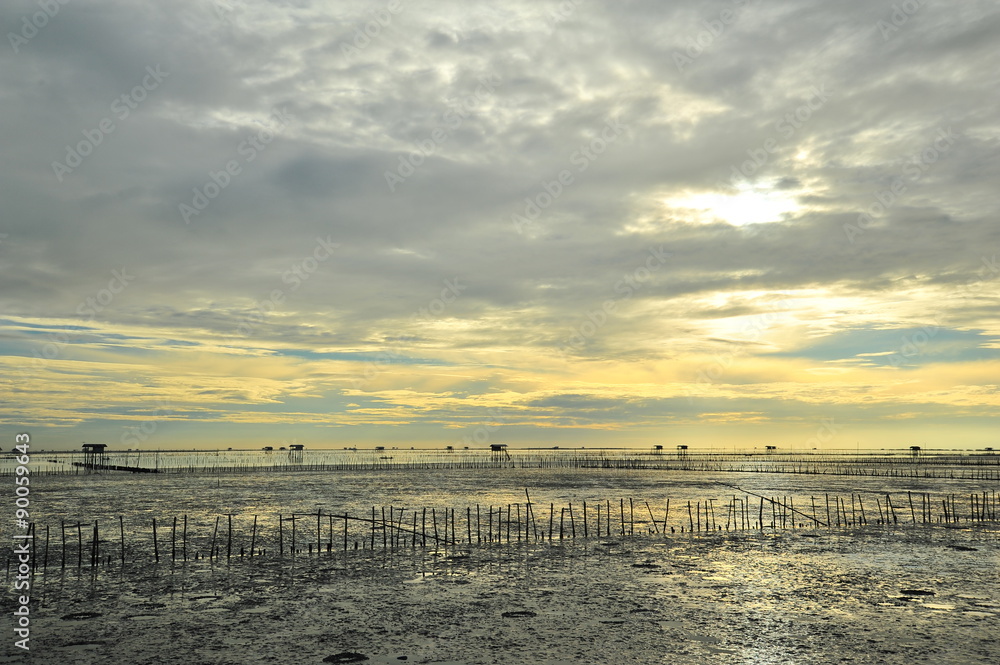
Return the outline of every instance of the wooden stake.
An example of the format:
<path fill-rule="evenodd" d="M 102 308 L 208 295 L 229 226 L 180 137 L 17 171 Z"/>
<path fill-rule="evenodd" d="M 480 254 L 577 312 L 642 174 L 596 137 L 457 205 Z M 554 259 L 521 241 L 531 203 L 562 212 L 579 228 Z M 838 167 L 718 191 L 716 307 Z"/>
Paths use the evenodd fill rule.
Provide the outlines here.
<path fill-rule="evenodd" d="M 211 545 L 210 554 L 210 560 L 214 559 L 215 553 L 215 549 L 218 526 L 219 520 L 219 515 L 216 518 Z M 280 534 L 281 533 L 280 529 L 281 519 L 279 514 L 279 543 L 281 543 Z M 154 534 L 155 532 L 155 526 L 154 527 Z M 153 524 L 155 525 L 155 519 Z"/>

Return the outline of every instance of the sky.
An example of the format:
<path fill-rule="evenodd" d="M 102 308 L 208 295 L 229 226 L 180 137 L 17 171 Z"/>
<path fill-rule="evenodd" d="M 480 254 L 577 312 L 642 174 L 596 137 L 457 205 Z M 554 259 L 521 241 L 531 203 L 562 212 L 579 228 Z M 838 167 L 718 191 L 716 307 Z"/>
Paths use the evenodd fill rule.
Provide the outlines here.
<path fill-rule="evenodd" d="M 989 1 L 512 0 L 504 3 L 426 2 L 14 0 L 0 6 L 0 142 L 0 366 L 2 446 L 28 430 L 37 449 L 78 449 L 82 442 L 105 442 L 112 448 L 246 448 L 294 443 L 335 449 L 347 446 L 675 447 L 739 449 L 976 448 L 1000 445 L 999 113 L 1000 6 Z"/>

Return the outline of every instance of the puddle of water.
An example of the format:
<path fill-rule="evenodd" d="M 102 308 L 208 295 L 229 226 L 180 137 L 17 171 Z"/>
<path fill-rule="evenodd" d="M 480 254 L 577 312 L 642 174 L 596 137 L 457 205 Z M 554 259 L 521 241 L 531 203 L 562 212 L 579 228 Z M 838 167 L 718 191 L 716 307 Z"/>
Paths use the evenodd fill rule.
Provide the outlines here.
<path fill-rule="evenodd" d="M 718 638 L 710 636 L 694 634 L 690 634 L 686 637 L 693 640 L 706 643 L 719 643 L 721 640 Z"/>

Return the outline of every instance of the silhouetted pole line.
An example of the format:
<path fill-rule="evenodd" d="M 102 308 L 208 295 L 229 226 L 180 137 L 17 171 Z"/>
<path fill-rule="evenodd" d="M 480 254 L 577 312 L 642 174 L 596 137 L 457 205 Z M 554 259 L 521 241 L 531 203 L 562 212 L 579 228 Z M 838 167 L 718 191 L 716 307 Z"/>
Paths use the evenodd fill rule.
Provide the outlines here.
<path fill-rule="evenodd" d="M 258 515 L 227 515 L 190 520 L 188 515 L 151 518 L 147 528 L 118 517 L 119 529 L 108 539 L 102 537 L 98 521 L 69 523 L 62 519 L 54 539 L 49 526 L 31 522 L 27 532 L 32 541 L 31 571 L 49 569 L 52 549 L 51 566 L 64 571 L 76 556 L 76 569 L 106 567 L 117 562 L 122 568 L 137 563 L 167 559 L 163 519 L 168 519 L 171 565 L 207 559 L 210 564 L 237 558 L 266 556 L 270 546 L 272 556 L 355 550 L 415 550 L 429 546 L 448 548 L 559 542 L 579 539 L 669 535 L 678 533 L 700 534 L 805 528 L 852 529 L 877 525 L 903 528 L 919 525 L 949 525 L 999 521 L 1000 493 L 996 489 L 957 495 L 908 492 L 808 496 L 805 501 L 792 496 L 770 497 L 721 482 L 735 491 L 730 497 L 687 501 L 684 510 L 671 512 L 671 498 L 662 502 L 662 521 L 650 501 L 639 501 L 640 515 L 635 515 L 636 500 L 620 496 L 616 506 L 610 499 L 560 506 L 537 504 L 525 488 L 525 502 L 469 506 L 464 508 L 372 506 L 370 515 L 321 509 L 308 513 L 286 513 L 262 521 Z"/>
<path fill-rule="evenodd" d="M 240 462 L 238 452 L 216 462 L 218 451 L 184 454 L 189 457 L 203 455 L 202 459 L 177 459 L 165 453 L 152 464 L 140 454 L 107 454 L 99 468 L 75 455 L 34 470 L 34 475 L 69 475 L 135 472 L 140 469 L 162 474 L 178 473 L 225 474 L 311 471 L 316 472 L 397 470 L 590 468 L 595 469 L 664 470 L 701 472 L 766 473 L 886 477 L 953 478 L 967 480 L 1000 480 L 1000 454 L 942 454 L 926 451 L 915 457 L 908 454 L 845 453 L 771 452 L 686 452 L 682 457 L 665 452 L 611 451 L 509 451 L 501 460 L 486 451 L 379 451 L 387 454 L 371 459 L 378 452 L 344 455 L 339 451 L 308 451 L 303 461 L 293 460 L 276 451 L 272 462 L 251 456 L 267 457 L 267 453 L 245 452 L 246 461 Z M 343 456 L 335 461 L 328 458 L 335 455 Z M 315 455 L 315 461 L 309 461 L 308 455 Z"/>
<path fill-rule="evenodd" d="M 743 493 L 744 494 L 756 497 L 771 502 L 773 506 L 775 502 L 773 499 L 742 489 L 736 485 L 719 482 L 717 483 L 731 488 Z M 825 523 L 816 518 L 814 513 L 813 517 L 801 511 L 794 511 L 795 513 L 814 521 L 817 525 L 827 526 L 829 520 Z M 784 504 L 778 504 L 784 506 Z"/>

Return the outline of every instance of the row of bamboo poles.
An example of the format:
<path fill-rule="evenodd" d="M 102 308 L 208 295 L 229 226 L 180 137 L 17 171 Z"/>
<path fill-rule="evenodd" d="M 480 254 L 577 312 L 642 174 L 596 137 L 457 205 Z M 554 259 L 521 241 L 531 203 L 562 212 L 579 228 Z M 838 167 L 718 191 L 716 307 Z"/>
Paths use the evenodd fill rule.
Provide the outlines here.
<path fill-rule="evenodd" d="M 98 523 L 61 523 L 58 532 L 29 523 L 27 537 L 31 543 L 30 571 L 52 567 L 94 567 L 145 561 L 230 560 L 237 557 L 279 556 L 355 550 L 474 546 L 497 544 L 552 542 L 580 538 L 610 538 L 616 536 L 688 534 L 772 529 L 837 528 L 908 524 L 956 524 L 998 520 L 1000 494 L 994 490 L 970 494 L 967 502 L 953 493 L 935 500 L 928 494 L 907 492 L 905 500 L 886 495 L 812 496 L 797 507 L 793 497 L 771 497 L 745 492 L 723 499 L 689 502 L 672 512 L 670 498 L 656 510 L 647 500 L 640 503 L 630 499 L 557 507 L 552 503 L 538 511 L 526 490 L 526 502 L 495 506 L 467 507 L 463 510 L 429 508 L 373 507 L 367 515 L 337 513 L 279 514 L 268 531 L 257 515 L 252 516 L 252 523 L 234 531 L 234 515 L 216 516 L 209 540 L 206 530 L 194 535 L 187 514 L 166 523 L 153 519 L 149 533 L 126 537 L 125 520 L 120 516 L 113 535 L 102 534 Z M 8 555 L 6 571 L 9 578 L 13 556 Z"/>
<path fill-rule="evenodd" d="M 124 466 L 151 467 L 158 473 L 227 474 L 305 471 L 323 472 L 403 470 L 464 470 L 506 468 L 537 469 L 571 468 L 748 473 L 768 473 L 878 477 L 947 478 L 970 480 L 1000 480 L 1000 454 L 960 455 L 926 455 L 919 457 L 882 456 L 765 454 L 719 454 L 627 453 L 617 454 L 563 451 L 553 451 L 544 453 L 515 451 L 502 457 L 483 452 L 455 451 L 453 455 L 436 451 L 394 451 L 334 457 L 329 451 L 311 451 L 300 457 L 283 454 L 242 460 L 218 458 L 209 452 L 197 460 L 180 463 L 165 456 L 141 460 L 133 454 L 107 455 L 108 460 L 123 461 Z M 123 472 L 89 468 L 55 459 L 33 470 L 33 475 L 74 475 L 94 473 Z"/>

